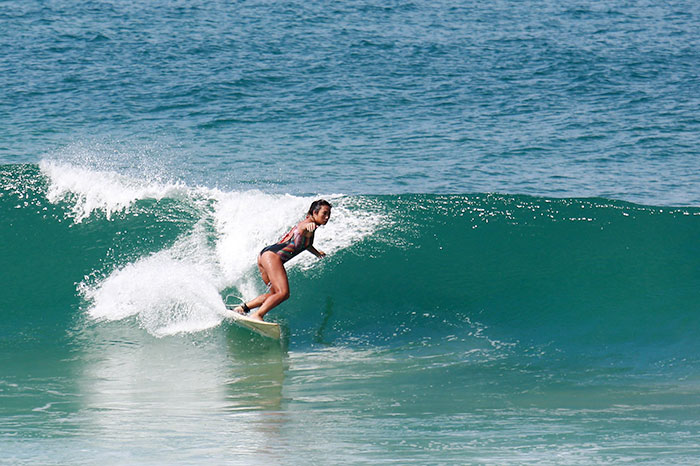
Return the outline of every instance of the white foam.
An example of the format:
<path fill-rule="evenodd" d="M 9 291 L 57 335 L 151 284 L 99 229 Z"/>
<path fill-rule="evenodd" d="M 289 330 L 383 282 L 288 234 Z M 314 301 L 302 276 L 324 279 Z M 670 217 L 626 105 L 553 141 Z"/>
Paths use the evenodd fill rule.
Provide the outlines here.
<path fill-rule="evenodd" d="M 235 288 L 244 299 L 249 299 L 264 291 L 264 285 L 257 270 L 257 256 L 264 246 L 275 243 L 296 223 L 302 220 L 314 197 L 269 194 L 258 191 L 230 192 L 206 188 L 193 188 L 178 184 L 165 184 L 137 180 L 114 172 L 97 171 L 53 162 L 42 162 L 42 170 L 50 181 L 48 197 L 55 203 L 59 198 L 73 204 L 72 211 L 76 222 L 85 221 L 94 211 L 103 211 L 109 219 L 114 212 L 127 209 L 139 199 L 176 196 L 191 205 L 196 204 L 199 221 L 170 247 L 120 266 L 111 271 L 95 271 L 79 285 L 79 290 L 88 304 L 87 315 L 93 319 L 114 321 L 132 317 L 151 334 L 159 336 L 198 331 L 218 325 L 222 321 L 225 309 L 221 296 L 222 291 Z M 328 198 L 334 205 L 331 222 L 317 231 L 315 246 L 331 256 L 370 235 L 385 221 L 384 217 L 366 206 L 358 208 L 356 199 L 336 195 Z M 287 265 L 307 269 L 324 262 L 305 252 Z"/>
<path fill-rule="evenodd" d="M 50 180 L 46 198 L 51 202 L 67 201 L 72 203 L 71 212 L 74 222 L 79 223 L 89 217 L 93 212 L 103 211 L 109 220 L 114 213 L 126 211 L 137 201 L 143 199 L 154 199 L 159 200 L 166 197 L 180 197 L 187 194 L 187 188 L 180 184 L 172 184 L 134 179 L 111 171 L 102 171 L 50 161 L 43 161 L 39 164 L 41 172 Z"/>
<path fill-rule="evenodd" d="M 216 253 L 227 281 L 237 284 L 256 263 L 259 252 L 264 246 L 274 243 L 287 232 L 291 225 L 300 220 L 311 201 L 304 198 L 287 195 L 271 195 L 256 191 L 242 192 L 215 192 L 216 204 L 213 214 L 217 236 Z"/>
<path fill-rule="evenodd" d="M 214 214 L 216 230 L 218 234 L 217 249 L 217 256 L 227 281 L 239 285 L 246 286 L 241 280 L 253 267 L 256 271 L 257 256 L 263 247 L 277 242 L 295 224 L 302 220 L 309 206 L 319 196 L 300 197 L 288 195 L 272 195 L 254 191 L 243 193 L 219 193 Z M 334 205 L 331 219 L 327 225 L 319 228 L 314 241 L 314 246 L 329 256 L 349 247 L 374 233 L 387 219 L 368 203 L 361 210 L 354 206 L 352 200 L 340 195 L 334 195 L 327 198 Z M 318 263 L 318 259 L 307 253 L 303 253 L 290 262 L 286 266 L 307 269 Z"/>
<path fill-rule="evenodd" d="M 90 317 L 101 320 L 120 320 L 134 315 L 141 326 L 153 335 L 160 336 L 203 330 L 219 324 L 225 308 L 219 293 L 221 284 L 218 269 L 207 248 L 200 226 L 170 248 L 140 259 L 114 271 L 101 281 L 91 285 L 84 282 L 80 287 L 85 298 L 92 303 L 88 311 Z"/>

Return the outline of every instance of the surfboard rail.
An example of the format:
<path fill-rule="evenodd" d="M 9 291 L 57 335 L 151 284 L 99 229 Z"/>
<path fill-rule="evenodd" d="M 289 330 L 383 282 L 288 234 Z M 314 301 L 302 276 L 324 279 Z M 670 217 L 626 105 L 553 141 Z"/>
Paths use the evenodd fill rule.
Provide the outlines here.
<path fill-rule="evenodd" d="M 260 335 L 270 338 L 278 340 L 280 339 L 281 333 L 279 324 L 275 323 L 255 320 L 227 308 L 225 312 L 225 317 L 237 325 L 252 331 Z"/>

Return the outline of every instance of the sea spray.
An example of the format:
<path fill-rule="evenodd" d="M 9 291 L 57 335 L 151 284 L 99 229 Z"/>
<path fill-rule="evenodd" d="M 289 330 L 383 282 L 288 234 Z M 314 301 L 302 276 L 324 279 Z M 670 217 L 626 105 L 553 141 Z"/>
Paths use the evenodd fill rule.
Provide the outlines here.
<path fill-rule="evenodd" d="M 55 203 L 62 200 L 67 201 L 71 206 L 70 213 L 76 223 L 80 223 L 95 212 L 102 212 L 109 220 L 115 212 L 128 212 L 131 206 L 138 200 L 147 199 L 177 198 L 185 194 L 187 189 L 178 184 L 163 184 L 151 182 L 146 182 L 109 171 L 101 171 L 53 162 L 41 162 L 40 167 L 42 172 L 50 181 L 46 196 L 49 201 Z"/>
<path fill-rule="evenodd" d="M 79 287 L 86 301 L 90 303 L 88 314 L 92 318 L 106 320 L 120 320 L 127 317 L 136 316 L 140 325 L 153 335 L 160 336 L 183 332 L 199 331 L 216 325 L 220 322 L 223 308 L 217 285 L 219 274 L 211 257 L 211 251 L 207 246 L 202 226 L 198 224 L 191 233 L 184 236 L 169 248 L 139 259 L 111 272 L 104 279 L 93 284 L 81 283 Z"/>
<path fill-rule="evenodd" d="M 175 241 L 159 251 L 149 248 L 122 253 L 121 260 L 106 261 L 100 268 L 90 271 L 78 286 L 91 318 L 103 320 L 120 320 L 132 316 L 151 334 L 161 336 L 175 333 L 199 331 L 221 323 L 223 307 L 221 295 L 233 294 L 248 300 L 264 290 L 255 265 L 260 248 L 275 242 L 295 223 L 302 219 L 314 196 L 271 195 L 259 191 L 227 192 L 215 188 L 189 187 L 179 183 L 164 184 L 137 179 L 122 174 L 51 162 L 42 162 L 41 173 L 47 180 L 46 197 L 51 203 L 63 205 L 68 219 L 77 225 L 83 223 L 120 222 L 129 217 L 148 216 L 159 222 L 180 224 L 183 228 Z M 338 251 L 349 248 L 388 222 L 376 203 L 331 194 L 329 198 L 334 204 L 333 221 L 318 232 L 316 245 L 331 257 Z M 319 261 L 306 254 L 290 264 L 292 268 L 309 269 Z"/>
<path fill-rule="evenodd" d="M 655 345 L 656 349 L 642 364 L 674 358 L 695 347 L 689 329 L 693 328 L 700 284 L 697 265 L 700 212 L 692 207 L 653 207 L 603 199 L 561 199 L 492 194 L 465 195 L 326 196 L 335 205 L 330 223 L 318 231 L 314 245 L 330 254 L 323 261 L 305 253 L 288 264 L 293 296 L 272 317 L 287 320 L 300 345 L 316 341 L 321 322 L 326 322 L 320 341 L 361 341 L 403 345 L 407 340 L 473 331 L 475 324 L 490 340 L 511 343 L 520 342 L 528 348 L 546 347 L 604 358 L 628 345 Z M 45 298 L 55 302 L 73 302 L 91 318 L 111 320 L 132 319 L 155 336 L 215 327 L 220 321 L 221 302 L 229 293 L 246 300 L 265 290 L 255 264 L 261 248 L 278 240 L 304 213 L 315 196 L 278 195 L 254 191 L 242 192 L 180 185 L 174 197 L 148 198 L 161 184 L 146 185 L 127 202 L 104 195 L 97 189 L 129 191 L 135 180 L 113 176 L 114 184 L 94 184 L 93 194 L 105 202 L 83 210 L 93 212 L 78 221 L 73 209 L 80 200 L 69 195 L 46 202 L 51 187 L 73 178 L 85 167 L 45 172 L 30 167 L 5 169 L 3 207 L 12 227 L 3 231 L 18 257 L 34 257 L 34 251 L 44 251 L 33 275 L 44 277 L 40 289 L 53 290 L 50 269 L 43 272 L 43 264 L 59 264 L 76 282 L 80 293 L 66 289 Z M 26 290 L 29 284 L 8 282 L 11 289 Z M 9 236 L 16 228 L 27 229 L 32 234 Z M 72 256 L 52 258 L 68 250 Z M 635 359 L 627 350 L 621 359 Z"/>

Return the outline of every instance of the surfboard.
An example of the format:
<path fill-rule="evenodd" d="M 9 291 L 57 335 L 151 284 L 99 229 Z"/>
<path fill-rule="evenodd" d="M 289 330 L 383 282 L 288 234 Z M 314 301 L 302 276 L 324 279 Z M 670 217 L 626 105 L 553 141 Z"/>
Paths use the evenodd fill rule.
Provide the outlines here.
<path fill-rule="evenodd" d="M 279 340 L 280 338 L 280 326 L 276 323 L 255 320 L 238 313 L 232 310 L 228 309 L 225 312 L 225 317 L 240 326 L 266 337 Z"/>

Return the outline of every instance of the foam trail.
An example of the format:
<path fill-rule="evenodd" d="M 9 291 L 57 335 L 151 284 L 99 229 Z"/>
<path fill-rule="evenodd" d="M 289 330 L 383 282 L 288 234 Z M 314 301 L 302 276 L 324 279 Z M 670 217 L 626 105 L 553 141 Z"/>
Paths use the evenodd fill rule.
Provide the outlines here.
<path fill-rule="evenodd" d="M 92 303 L 88 313 L 91 318 L 102 320 L 119 320 L 135 315 L 140 325 L 150 333 L 157 336 L 171 335 L 175 333 L 199 331 L 219 324 L 224 308 L 219 292 L 221 284 L 218 268 L 207 247 L 202 227 L 198 226 L 192 233 L 184 237 L 170 248 L 140 259 L 114 271 L 103 280 L 91 285 L 84 283 L 80 286 L 83 296 Z"/>
<path fill-rule="evenodd" d="M 195 209 L 185 209 L 188 216 L 193 214 L 200 218 L 189 231 L 185 231 L 175 243 L 165 249 L 141 257 L 111 270 L 95 270 L 77 287 L 88 305 L 87 315 L 93 319 L 114 321 L 132 317 L 149 333 L 159 336 L 198 331 L 218 325 L 223 320 L 224 306 L 221 295 L 233 289 L 247 300 L 265 290 L 256 267 L 258 253 L 264 246 L 275 242 L 293 225 L 302 219 L 314 197 L 269 194 L 258 191 L 228 192 L 213 189 L 138 180 L 117 173 L 92 170 L 53 162 L 44 162 L 41 171 L 50 179 L 47 196 L 51 202 L 63 201 L 69 204 L 74 222 L 101 221 L 90 216 L 95 212 L 104 212 L 108 221 L 115 212 L 129 210 L 139 199 L 175 197 L 178 201 Z M 331 222 L 318 231 L 315 245 L 330 256 L 372 234 L 386 219 L 373 211 L 370 201 L 359 207 L 358 200 L 332 195 L 329 200 L 335 205 Z M 310 254 L 302 254 L 289 265 L 307 270 L 320 262 Z M 143 206 L 159 216 L 158 205 Z"/>

